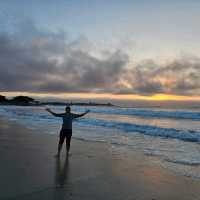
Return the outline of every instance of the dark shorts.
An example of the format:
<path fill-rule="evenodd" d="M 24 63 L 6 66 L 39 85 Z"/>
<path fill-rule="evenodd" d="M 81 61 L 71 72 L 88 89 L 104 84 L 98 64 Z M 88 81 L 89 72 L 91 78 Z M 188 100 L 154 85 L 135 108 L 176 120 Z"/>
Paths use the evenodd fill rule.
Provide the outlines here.
<path fill-rule="evenodd" d="M 65 139 L 65 137 L 67 141 L 68 139 L 70 142 L 72 134 L 72 130 L 70 129 L 61 129 L 60 134 L 60 140 L 62 143 Z"/>

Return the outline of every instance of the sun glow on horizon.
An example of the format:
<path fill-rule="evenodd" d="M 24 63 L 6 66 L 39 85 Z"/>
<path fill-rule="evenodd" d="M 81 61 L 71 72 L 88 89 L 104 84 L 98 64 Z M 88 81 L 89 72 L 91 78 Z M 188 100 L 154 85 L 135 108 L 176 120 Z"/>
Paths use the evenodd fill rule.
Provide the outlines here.
<path fill-rule="evenodd" d="M 37 98 L 56 98 L 64 100 L 69 99 L 81 99 L 79 100 L 88 99 L 97 99 L 120 100 L 135 100 L 154 101 L 200 101 L 200 96 L 182 96 L 166 94 L 156 94 L 149 96 L 140 95 L 134 94 L 119 94 L 99 93 L 61 93 L 57 94 L 47 93 L 41 93 L 23 92 L 1 92 L 0 94 L 8 97 L 9 98 L 13 97 L 14 96 L 24 95 L 25 96 L 31 96 Z"/>

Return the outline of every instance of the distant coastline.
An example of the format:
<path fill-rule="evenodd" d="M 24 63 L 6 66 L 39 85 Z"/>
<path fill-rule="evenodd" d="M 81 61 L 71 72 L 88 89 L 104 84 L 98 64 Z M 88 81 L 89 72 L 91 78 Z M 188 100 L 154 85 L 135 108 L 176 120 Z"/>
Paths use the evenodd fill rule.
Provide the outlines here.
<path fill-rule="evenodd" d="M 88 102 L 71 102 L 73 101 L 67 102 L 51 101 L 47 101 L 43 102 L 39 101 L 27 96 L 18 96 L 11 98 L 13 99 L 8 99 L 4 96 L 0 95 L 0 105 L 4 105 L 25 106 L 44 106 L 48 105 L 61 106 L 67 106 L 65 105 L 72 106 L 102 106 L 113 107 L 117 106 L 109 102 L 107 103 Z"/>

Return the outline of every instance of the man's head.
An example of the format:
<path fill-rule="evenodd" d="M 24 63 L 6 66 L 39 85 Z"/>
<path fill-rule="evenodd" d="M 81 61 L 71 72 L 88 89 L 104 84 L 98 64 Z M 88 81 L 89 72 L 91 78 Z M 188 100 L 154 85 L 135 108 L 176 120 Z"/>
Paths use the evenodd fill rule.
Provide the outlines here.
<path fill-rule="evenodd" d="M 68 113 L 70 113 L 71 109 L 69 106 L 66 106 L 65 108 L 65 112 Z"/>

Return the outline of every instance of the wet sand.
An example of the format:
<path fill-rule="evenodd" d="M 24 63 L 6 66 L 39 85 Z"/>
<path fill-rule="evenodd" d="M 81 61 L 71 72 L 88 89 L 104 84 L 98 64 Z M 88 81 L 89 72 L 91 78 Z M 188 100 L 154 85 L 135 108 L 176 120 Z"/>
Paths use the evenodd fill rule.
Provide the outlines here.
<path fill-rule="evenodd" d="M 65 155 L 64 148 L 60 159 L 53 158 L 57 148 L 57 142 L 58 136 L 51 135 L 47 135 L 27 129 L 20 125 L 5 121 L 0 119 L 0 156 L 1 160 L 0 165 L 0 199 L 27 200 L 54 199 L 59 200 L 70 199 L 79 200 L 100 200 L 104 199 L 113 200 L 176 200 L 180 199 L 185 200 L 195 200 L 200 199 L 200 180 L 195 180 L 191 178 L 175 174 L 171 171 L 163 168 L 158 164 L 157 158 L 146 156 L 140 153 L 126 150 L 121 147 L 113 146 L 108 143 L 90 142 L 72 139 L 71 151 L 72 155 L 67 159 Z"/>

